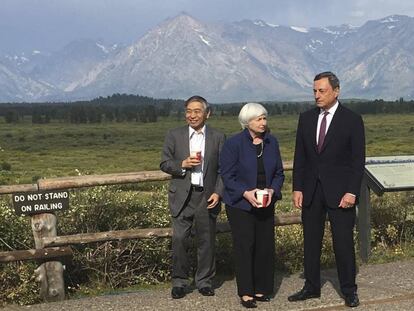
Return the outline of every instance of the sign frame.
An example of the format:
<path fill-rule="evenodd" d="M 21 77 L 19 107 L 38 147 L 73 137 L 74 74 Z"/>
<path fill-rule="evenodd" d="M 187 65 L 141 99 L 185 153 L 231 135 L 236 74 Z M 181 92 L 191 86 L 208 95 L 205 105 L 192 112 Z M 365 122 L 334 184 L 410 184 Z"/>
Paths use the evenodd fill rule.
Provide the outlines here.
<path fill-rule="evenodd" d="M 370 188 L 379 196 L 383 195 L 386 192 L 394 192 L 414 190 L 414 155 L 403 155 L 399 156 L 391 156 L 371 157 L 367 157 L 365 167 L 365 173 L 367 177 L 367 183 L 369 188 Z M 378 168 L 383 165 L 385 169 L 392 166 L 395 167 L 399 166 L 403 167 L 406 163 L 412 166 L 413 173 L 411 175 L 413 179 L 412 184 L 406 185 L 394 186 L 390 186 L 384 183 L 386 181 L 381 179 L 375 171 L 373 167 Z M 370 170 L 370 166 L 373 168 Z M 384 176 L 381 177 L 384 178 Z"/>

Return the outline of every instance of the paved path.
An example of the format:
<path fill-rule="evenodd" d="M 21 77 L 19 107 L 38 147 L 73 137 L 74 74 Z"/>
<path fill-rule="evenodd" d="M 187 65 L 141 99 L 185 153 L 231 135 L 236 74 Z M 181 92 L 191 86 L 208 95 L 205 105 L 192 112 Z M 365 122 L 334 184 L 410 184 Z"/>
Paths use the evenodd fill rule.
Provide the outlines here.
<path fill-rule="evenodd" d="M 158 311 L 215 310 L 246 310 L 240 305 L 236 292 L 234 279 L 222 280 L 216 289 L 216 295 L 212 297 L 203 297 L 195 290 L 182 299 L 174 300 L 170 298 L 170 289 L 143 290 L 135 292 L 78 299 L 72 299 L 57 303 L 41 304 L 21 307 L 9 306 L 3 309 L 19 311 L 27 310 L 46 311 L 64 310 L 71 311 L 109 311 L 113 310 L 122 311 L 143 310 Z M 361 304 L 356 310 L 382 310 L 387 311 L 414 310 L 414 259 L 405 261 L 384 264 L 360 266 L 357 279 Z M 332 310 L 349 310 L 337 293 L 338 284 L 335 270 L 326 270 L 321 273 L 324 283 L 322 290 L 322 295 L 320 299 L 313 299 L 303 302 L 289 303 L 286 297 L 302 287 L 303 281 L 299 274 L 291 275 L 276 275 L 277 292 L 273 300 L 267 303 L 259 303 L 257 310 L 315 310 L 319 311 Z"/>

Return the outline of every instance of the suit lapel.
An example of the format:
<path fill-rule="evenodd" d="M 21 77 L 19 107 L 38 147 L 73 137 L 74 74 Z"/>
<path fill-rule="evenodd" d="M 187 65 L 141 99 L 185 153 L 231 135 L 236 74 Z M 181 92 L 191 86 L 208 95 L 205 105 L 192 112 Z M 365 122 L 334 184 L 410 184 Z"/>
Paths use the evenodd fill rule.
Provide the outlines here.
<path fill-rule="evenodd" d="M 203 172 L 203 176 L 205 176 L 207 169 L 209 160 L 210 152 L 211 148 L 212 150 L 212 141 L 211 132 L 208 126 L 206 124 L 205 133 L 205 146 L 204 155 Z"/>
<path fill-rule="evenodd" d="M 178 138 L 179 140 L 179 145 L 178 143 L 179 148 L 183 148 L 183 149 L 187 155 L 187 157 L 190 153 L 189 144 L 189 127 L 187 126 L 183 126 L 182 129 L 181 136 L 180 134 Z"/>
<path fill-rule="evenodd" d="M 317 148 L 316 137 L 317 128 L 319 112 L 320 110 L 319 108 L 315 108 L 313 113 L 311 122 L 312 126 L 312 128 L 310 132 L 311 138 L 312 143 L 313 141 L 314 151 L 317 152 L 318 152 Z"/>

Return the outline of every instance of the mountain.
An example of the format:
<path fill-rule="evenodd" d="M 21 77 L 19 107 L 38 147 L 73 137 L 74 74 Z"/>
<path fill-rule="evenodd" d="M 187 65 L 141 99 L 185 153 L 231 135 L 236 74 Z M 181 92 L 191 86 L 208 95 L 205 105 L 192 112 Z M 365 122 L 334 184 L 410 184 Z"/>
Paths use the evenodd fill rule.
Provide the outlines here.
<path fill-rule="evenodd" d="M 270 99 L 274 97 L 275 91 L 279 91 L 279 97 L 284 98 L 296 89 L 287 81 L 274 79 L 271 72 L 261 65 L 259 61 L 241 47 L 223 38 L 220 31 L 211 26 L 203 24 L 187 15 L 183 14 L 160 25 L 134 44 L 115 57 L 98 66 L 73 89 L 75 93 L 87 96 L 105 95 L 112 94 L 114 87 L 120 92 L 140 94 L 155 97 L 166 97 L 185 98 L 194 93 L 203 94 L 215 100 L 226 101 L 243 98 L 247 100 L 259 98 Z"/>
<path fill-rule="evenodd" d="M 41 100 L 55 92 L 53 85 L 49 85 L 38 81 L 30 77 L 10 64 L 10 62 L 0 58 L 0 99 L 4 102 L 13 102 L 17 101 L 21 102 L 26 101 L 34 101 Z"/>
<path fill-rule="evenodd" d="M 360 97 L 371 97 L 393 99 L 400 97 L 410 99 L 414 99 L 414 52 L 414 18 L 405 16 L 391 16 L 378 20 L 368 22 L 358 29 L 358 31 L 346 36 L 339 42 L 336 50 L 337 60 L 333 62 L 333 68 L 337 70 L 338 74 L 346 84 L 348 89 L 345 94 L 349 96 Z"/>
<path fill-rule="evenodd" d="M 36 101 L 70 99 L 64 97 L 66 89 L 70 89 L 72 84 L 79 80 L 97 65 L 118 52 L 119 46 L 115 45 L 108 46 L 99 41 L 94 41 L 90 39 L 82 39 L 71 42 L 56 52 L 50 53 L 46 53 L 36 50 L 29 53 L 22 53 L 19 55 L 7 55 L 0 56 L 0 101 Z"/>
<path fill-rule="evenodd" d="M 60 100 L 87 99 L 119 93 L 129 93 L 161 98 L 186 98 L 194 94 L 200 94 L 214 102 L 274 100 L 297 100 L 310 99 L 312 95 L 312 81 L 315 74 L 327 70 L 335 71 L 341 81 L 342 98 L 346 97 L 395 99 L 401 97 L 413 99 L 414 65 L 414 18 L 396 15 L 368 22 L 359 27 L 345 25 L 310 28 L 269 24 L 260 20 L 246 20 L 230 23 L 206 24 L 184 13 L 160 24 L 134 43 L 127 47 L 112 46 L 86 39 L 70 43 L 60 51 L 46 55 L 39 53 L 30 57 L 9 57 L 9 61 L 0 62 L 0 100 Z M 22 81 L 19 85 L 7 79 Z"/>
<path fill-rule="evenodd" d="M 103 43 L 98 41 L 98 42 L 88 39 L 81 39 L 69 43 L 60 50 L 51 54 L 49 58 L 37 62 L 30 71 L 31 76 L 38 80 L 53 84 L 59 89 L 65 91 L 71 91 L 74 85 L 86 75 L 95 67 L 118 52 L 118 45 L 107 46 Z"/>

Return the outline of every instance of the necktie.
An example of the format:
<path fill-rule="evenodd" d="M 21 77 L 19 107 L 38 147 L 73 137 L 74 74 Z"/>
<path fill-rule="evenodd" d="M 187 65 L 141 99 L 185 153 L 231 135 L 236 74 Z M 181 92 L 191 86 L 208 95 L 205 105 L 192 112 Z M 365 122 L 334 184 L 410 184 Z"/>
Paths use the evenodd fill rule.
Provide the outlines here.
<path fill-rule="evenodd" d="M 327 124 L 326 118 L 329 113 L 330 112 L 325 111 L 324 114 L 323 118 L 321 122 L 318 139 L 318 143 L 317 147 L 318 149 L 318 153 L 320 153 L 321 152 L 325 137 L 326 133 L 326 122 Z"/>

